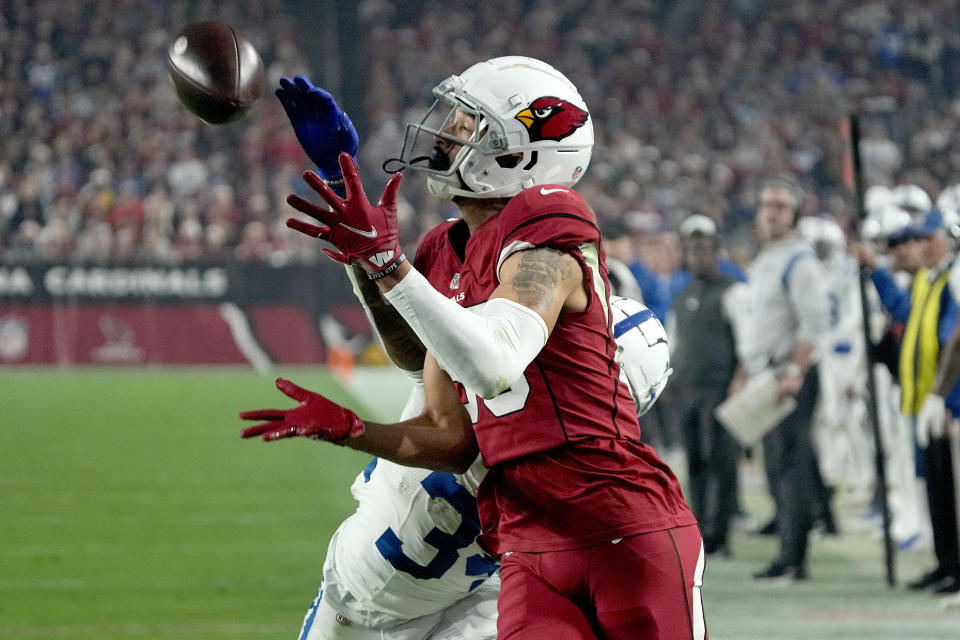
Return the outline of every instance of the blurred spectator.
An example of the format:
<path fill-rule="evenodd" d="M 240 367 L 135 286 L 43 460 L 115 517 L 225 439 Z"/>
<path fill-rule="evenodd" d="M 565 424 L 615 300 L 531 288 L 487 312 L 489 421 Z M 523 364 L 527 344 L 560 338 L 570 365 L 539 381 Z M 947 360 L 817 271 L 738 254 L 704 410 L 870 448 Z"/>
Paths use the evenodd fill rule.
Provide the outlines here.
<path fill-rule="evenodd" d="M 715 409 L 725 399 L 737 365 L 734 324 L 736 286 L 743 287 L 741 279 L 721 272 L 719 265 L 720 239 L 714 221 L 696 213 L 681 224 L 680 231 L 684 252 L 684 264 L 690 276 L 687 285 L 675 296 L 667 326 L 674 374 L 671 382 L 688 466 L 690 505 L 701 527 L 705 553 L 729 556 L 729 532 L 731 521 L 738 508 L 738 471 L 739 447 L 714 416 Z"/>
<path fill-rule="evenodd" d="M 796 408 L 763 437 L 763 455 L 769 486 L 776 507 L 775 526 L 781 541 L 779 554 L 767 568 L 754 574 L 755 578 L 773 583 L 806 579 L 807 538 L 813 524 L 815 504 L 823 489 L 814 453 L 811 430 L 819 384 L 817 366 L 820 339 L 829 326 L 830 307 L 823 270 L 811 247 L 796 234 L 795 228 L 803 208 L 803 194 L 793 181 L 778 178 L 765 182 L 760 190 L 756 219 L 756 233 L 761 249 L 748 270 L 747 310 L 737 346 L 741 367 L 731 386 L 732 394 L 740 390 L 746 378 L 772 371 L 776 379 L 776 402 L 792 396 Z"/>
<path fill-rule="evenodd" d="M 782 172 L 796 176 L 820 203 L 846 193 L 841 181 L 843 145 L 837 126 L 852 103 L 864 114 L 864 149 L 868 183 L 902 183 L 905 174 L 923 165 L 941 183 L 959 172 L 960 159 L 946 150 L 957 140 L 956 61 L 958 14 L 947 0 L 918 3 L 899 1 L 854 6 L 840 0 L 818 3 L 815 12 L 808 5 L 775 2 L 727 3 L 718 1 L 666 3 L 571 0 L 563 3 L 490 1 L 481 12 L 468 2 L 432 3 L 406 2 L 402 16 L 384 2 L 365 2 L 359 13 L 368 65 L 365 96 L 372 134 L 361 131 L 363 163 L 380 162 L 399 147 L 399 132 L 393 121 L 409 119 L 395 105 L 433 99 L 422 90 L 423 78 L 456 72 L 473 57 L 491 57 L 509 51 L 547 59 L 577 82 L 597 122 L 601 122 L 591 168 L 578 186 L 604 221 L 638 210 L 657 214 L 664 229 L 674 229 L 690 213 L 706 214 L 720 221 L 732 239 L 751 222 L 756 181 L 763 173 Z M 404 191 L 419 212 L 430 206 L 423 191 L 408 184 Z M 930 153 L 937 153 L 938 163 L 929 164 Z M 544 25 L 560 26 L 555 33 Z M 451 54 L 448 42 L 458 43 Z"/>
<path fill-rule="evenodd" d="M 602 230 L 604 249 L 608 271 L 608 276 L 612 294 L 632 299 L 641 302 L 645 302 L 639 286 L 628 265 L 633 262 L 633 255 L 631 239 L 624 228 L 617 222 L 607 224 Z"/>
<path fill-rule="evenodd" d="M 248 223 L 244 228 L 242 236 L 242 240 L 235 250 L 236 257 L 242 260 L 266 260 L 269 256 L 272 250 L 266 225 L 260 221 L 256 220 Z"/>
<path fill-rule="evenodd" d="M 670 306 L 669 275 L 675 267 L 668 234 L 659 230 L 653 233 L 644 233 L 636 237 L 637 259 L 628 265 L 642 293 L 644 302 L 662 323 L 666 322 Z"/>
<path fill-rule="evenodd" d="M 360 164 L 376 166 L 399 150 L 403 123 L 432 100 L 428 80 L 455 72 L 476 59 L 512 53 L 544 58 L 575 80 L 598 123 L 593 163 L 579 186 L 604 224 L 642 210 L 667 233 L 692 213 L 708 215 L 724 227 L 732 255 L 751 222 L 757 178 L 774 170 L 795 176 L 813 196 L 811 207 L 831 206 L 845 228 L 851 208 L 841 181 L 844 145 L 836 129 L 851 104 L 858 107 L 864 119 L 864 163 L 868 184 L 916 183 L 928 189 L 960 179 L 960 99 L 960 16 L 951 0 L 854 4 L 840 0 L 823 0 L 814 9 L 804 3 L 576 0 L 562 2 L 490 0 L 481 7 L 463 0 L 441 3 L 409 0 L 400 12 L 392 2 L 369 0 L 363 3 L 339 2 L 339 12 L 356 11 L 358 35 L 341 43 L 341 60 L 355 46 L 364 61 L 358 77 L 344 78 L 356 103 L 344 103 L 361 129 Z M 4 142 L 0 171 L 0 255 L 5 259 L 42 259 L 40 248 L 24 240 L 53 221 L 50 211 L 59 197 L 81 215 L 61 219 L 74 239 L 71 258 L 112 260 L 115 242 L 99 238 L 105 207 L 112 234 L 124 230 L 123 251 L 151 261 L 186 259 L 171 248 L 192 199 L 201 209 L 196 219 L 205 238 L 208 225 L 218 224 L 215 243 L 234 250 L 248 221 L 261 220 L 270 230 L 289 213 L 282 198 L 297 187 L 299 170 L 309 166 L 275 100 L 268 94 L 242 122 L 222 127 L 205 126 L 178 103 L 165 76 L 164 55 L 175 30 L 195 20 L 216 19 L 233 24 L 259 47 L 272 85 L 280 75 L 308 73 L 297 41 L 311 39 L 309 15 L 290 16 L 265 0 L 160 3 L 9 0 L 0 29 L 0 137 Z M 409 180 L 402 194 L 410 205 L 400 233 L 413 241 L 449 214 L 449 206 L 428 197 L 423 181 Z M 170 206 L 163 222 L 141 221 L 134 235 L 112 217 L 138 214 L 138 205 L 123 198 L 126 183 L 133 180 L 144 207 L 149 196 L 165 189 Z M 317 249 L 277 237 L 275 249 L 288 259 L 315 258 Z M 298 11 L 322 11 L 321 6 L 299 6 Z M 219 186 L 232 188 L 232 201 Z"/>
<path fill-rule="evenodd" d="M 921 450 L 917 462 L 917 474 L 926 478 L 926 489 L 937 566 L 908 584 L 908 589 L 931 590 L 940 594 L 960 592 L 960 547 L 958 536 L 950 440 L 941 433 L 931 433 L 927 429 L 931 424 L 918 422 L 918 415 L 935 383 L 939 352 L 944 349 L 957 323 L 958 306 L 948 282 L 954 257 L 953 230 L 957 221 L 953 215 L 932 210 L 917 217 L 919 221 L 909 232 L 917 238 L 923 258 L 923 265 L 915 274 L 909 289 L 900 289 L 887 268 L 877 268 L 876 256 L 863 248 L 856 255 L 861 264 L 873 270 L 871 277 L 884 306 L 894 319 L 906 323 L 899 350 L 899 379 L 902 391 L 900 410 L 913 427 L 912 431 Z M 954 415 L 960 415 L 960 384 L 956 384 L 944 397 L 945 407 Z"/>
<path fill-rule="evenodd" d="M 288 213 L 282 199 L 294 186 L 291 178 L 308 166 L 303 153 L 287 144 L 293 135 L 274 100 L 265 97 L 241 123 L 220 127 L 208 127 L 179 104 L 170 86 L 165 67 L 166 49 L 177 30 L 194 21 L 215 19 L 231 23 L 256 44 L 272 76 L 305 72 L 291 17 L 264 0 L 198 3 L 181 0 L 156 4 L 124 0 L 107 4 L 85 0 L 74 3 L 13 1 L 6 3 L 0 29 L 0 136 L 4 140 L 0 172 L 0 259 L 7 261 L 62 260 L 164 262 L 217 257 L 233 252 L 245 221 L 283 219 Z M 268 183 L 263 175 L 283 176 L 286 180 Z"/>

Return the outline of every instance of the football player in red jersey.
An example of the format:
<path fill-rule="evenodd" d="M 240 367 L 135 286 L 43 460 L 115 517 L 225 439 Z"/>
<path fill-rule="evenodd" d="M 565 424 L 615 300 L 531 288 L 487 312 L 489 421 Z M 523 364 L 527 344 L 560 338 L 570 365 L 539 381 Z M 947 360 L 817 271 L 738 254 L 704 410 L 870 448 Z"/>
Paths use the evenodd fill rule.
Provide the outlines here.
<path fill-rule="evenodd" d="M 398 167 L 427 172 L 431 193 L 455 201 L 463 217 L 437 226 L 424 240 L 411 267 L 398 243 L 396 209 L 400 173 L 390 180 L 378 205 L 367 202 L 353 160 L 345 153 L 340 162 L 346 188 L 344 200 L 313 172 L 303 177 L 331 207 L 329 211 L 293 194 L 287 202 L 321 224 L 289 219 L 290 227 L 333 244 L 325 253 L 340 262 L 358 264 L 429 350 L 424 366 L 425 408 L 421 416 L 391 426 L 364 422 L 349 410 L 281 379 L 277 387 L 300 403 L 293 409 L 243 412 L 241 418 L 265 421 L 242 432 L 269 440 L 299 435 L 332 441 L 404 464 L 457 472 L 465 471 L 479 452 L 489 470 L 478 490 L 483 546 L 501 559 L 498 637 L 531 639 L 630 638 L 706 638 L 700 593 L 704 557 L 699 531 L 672 472 L 641 439 L 635 409 L 617 363 L 604 258 L 595 213 L 572 188 L 588 165 L 593 143 L 592 121 L 575 87 L 553 67 L 531 58 L 505 57 L 482 62 L 436 86 L 434 112 L 443 113 L 442 125 L 430 127 L 430 116 L 409 125 Z M 416 156 L 417 142 L 425 137 L 437 142 L 429 157 Z"/>

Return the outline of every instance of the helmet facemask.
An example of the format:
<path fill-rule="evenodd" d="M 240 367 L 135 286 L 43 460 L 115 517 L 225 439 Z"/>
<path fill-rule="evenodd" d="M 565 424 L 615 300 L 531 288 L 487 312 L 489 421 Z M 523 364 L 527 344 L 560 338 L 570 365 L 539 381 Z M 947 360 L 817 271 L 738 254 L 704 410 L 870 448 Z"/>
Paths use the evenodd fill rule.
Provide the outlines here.
<path fill-rule="evenodd" d="M 406 123 L 400 157 L 386 161 L 384 168 L 392 172 L 407 168 L 426 173 L 432 194 L 448 200 L 462 190 L 472 197 L 487 197 L 482 193 L 473 193 L 460 175 L 460 169 L 469 158 L 479 156 L 494 157 L 507 154 L 507 135 L 500 121 L 488 117 L 489 109 L 457 88 L 459 77 L 453 76 L 434 88 L 435 102 L 420 121 Z M 459 110 L 478 123 L 469 137 L 462 137 L 451 132 Z M 455 157 L 450 161 L 447 149 L 441 141 L 460 148 Z"/>

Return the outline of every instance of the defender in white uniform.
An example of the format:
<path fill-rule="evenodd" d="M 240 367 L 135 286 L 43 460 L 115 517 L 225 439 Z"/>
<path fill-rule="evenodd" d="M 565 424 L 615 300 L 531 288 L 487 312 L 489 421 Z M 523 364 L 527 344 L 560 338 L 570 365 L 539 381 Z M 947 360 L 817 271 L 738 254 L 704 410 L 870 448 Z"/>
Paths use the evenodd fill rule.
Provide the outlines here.
<path fill-rule="evenodd" d="M 323 583 L 305 618 L 299 640 L 487 640 L 496 638 L 496 604 L 500 585 L 497 562 L 481 550 L 475 540 L 480 531 L 475 492 L 486 471 L 479 456 L 467 473 L 460 475 L 407 467 L 376 458 L 358 475 L 351 488 L 359 509 L 342 523 L 330 541 L 323 571 Z M 661 325 L 645 306 L 633 300 L 614 296 L 610 300 L 622 374 L 630 388 L 641 414 L 650 408 L 663 390 L 671 372 L 666 335 Z M 422 385 L 416 384 L 400 419 L 420 414 L 423 401 Z"/>
<path fill-rule="evenodd" d="M 328 547 L 320 591 L 304 620 L 299 640 L 483 640 L 496 638 L 496 602 L 499 591 L 498 564 L 475 544 L 479 529 L 475 491 L 486 470 L 479 459 L 466 474 L 457 475 L 401 466 L 375 457 L 354 482 L 351 488 L 359 509 L 339 526 Z M 422 390 L 416 389 L 404 414 L 410 414 L 422 399 Z"/>
<path fill-rule="evenodd" d="M 843 231 L 833 220 L 808 215 L 799 220 L 798 229 L 801 236 L 811 244 L 823 266 L 830 303 L 830 324 L 822 339 L 819 372 L 821 378 L 820 395 L 814 421 L 813 435 L 820 469 L 827 486 L 859 490 L 864 495 L 869 492 L 873 481 L 872 442 L 866 423 L 865 389 L 866 385 L 866 361 L 859 290 L 859 268 L 855 259 L 846 252 L 846 239 Z"/>

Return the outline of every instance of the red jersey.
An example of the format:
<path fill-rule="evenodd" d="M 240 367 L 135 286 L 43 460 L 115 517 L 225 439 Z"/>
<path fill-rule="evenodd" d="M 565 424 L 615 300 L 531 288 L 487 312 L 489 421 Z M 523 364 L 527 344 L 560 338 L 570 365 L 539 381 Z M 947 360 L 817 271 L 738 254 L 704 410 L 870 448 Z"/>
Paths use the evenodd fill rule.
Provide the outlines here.
<path fill-rule="evenodd" d="M 673 474 L 650 447 L 640 442 L 640 431 L 633 403 L 614 358 L 616 346 L 609 321 L 609 293 L 604 256 L 595 214 L 575 190 L 550 184 L 522 191 L 470 236 L 463 220 L 445 222 L 426 235 L 413 262 L 436 289 L 468 308 L 486 301 L 499 284 L 499 266 L 513 252 L 534 247 L 550 247 L 571 254 L 581 265 L 589 304 L 583 312 L 562 312 L 544 348 L 512 387 L 491 400 L 469 398 L 468 405 L 483 461 L 491 469 L 477 491 L 482 527 L 481 544 L 497 555 L 506 551 L 550 551 L 588 546 L 631 535 L 695 523 Z"/>

